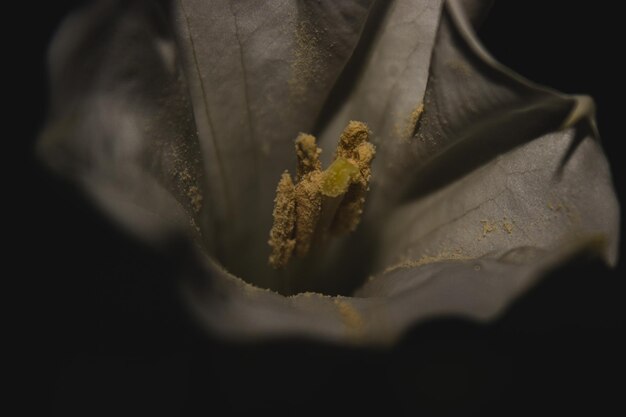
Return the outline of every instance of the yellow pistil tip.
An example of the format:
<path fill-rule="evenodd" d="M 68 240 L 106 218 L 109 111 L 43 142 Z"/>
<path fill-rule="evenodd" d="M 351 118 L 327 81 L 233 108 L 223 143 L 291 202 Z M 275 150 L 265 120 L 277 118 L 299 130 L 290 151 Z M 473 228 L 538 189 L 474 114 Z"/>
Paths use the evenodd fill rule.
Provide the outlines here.
<path fill-rule="evenodd" d="M 330 197 L 337 197 L 345 193 L 355 177 L 359 172 L 358 166 L 354 163 L 344 158 L 337 158 L 323 173 L 321 185 L 321 191 L 323 195 Z"/>

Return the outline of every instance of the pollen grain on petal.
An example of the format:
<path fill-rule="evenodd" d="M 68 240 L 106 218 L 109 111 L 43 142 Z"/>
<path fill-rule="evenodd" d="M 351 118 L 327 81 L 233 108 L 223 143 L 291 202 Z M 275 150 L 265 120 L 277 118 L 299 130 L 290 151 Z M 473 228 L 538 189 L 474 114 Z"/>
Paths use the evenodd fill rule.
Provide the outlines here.
<path fill-rule="evenodd" d="M 361 314 L 353 305 L 348 302 L 341 299 L 337 298 L 334 302 L 343 323 L 349 333 L 353 336 L 359 337 L 363 333 L 364 329 L 364 323 L 365 323 Z"/>

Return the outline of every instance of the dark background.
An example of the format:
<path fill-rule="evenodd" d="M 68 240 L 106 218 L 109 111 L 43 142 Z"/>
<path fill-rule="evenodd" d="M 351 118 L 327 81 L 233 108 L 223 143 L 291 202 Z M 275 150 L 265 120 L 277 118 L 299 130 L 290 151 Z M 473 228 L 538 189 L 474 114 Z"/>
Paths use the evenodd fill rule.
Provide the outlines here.
<path fill-rule="evenodd" d="M 33 158 L 32 147 L 46 115 L 45 49 L 64 14 L 83 1 L 64 0 L 36 6 L 27 15 L 27 30 L 21 32 L 18 70 L 25 79 L 27 104 L 12 110 L 14 114 L 27 114 L 17 137 L 26 147 L 26 176 L 19 175 L 21 206 L 28 219 L 21 228 L 20 248 L 27 254 L 21 279 L 27 288 L 22 308 L 31 320 L 25 331 L 35 338 L 29 345 L 27 365 L 35 364 L 28 381 L 42 390 L 36 401 L 51 409 L 84 415 L 164 414 L 169 415 L 227 415 L 265 410 L 292 415 L 366 411 L 396 415 L 550 415 L 572 411 L 587 411 L 596 415 L 621 414 L 611 407 L 624 408 L 625 344 L 618 339 L 624 332 L 624 266 L 610 271 L 599 262 L 583 260 L 556 272 L 512 306 L 504 317 L 486 326 L 459 320 L 439 320 L 414 328 L 396 348 L 386 351 L 358 350 L 294 341 L 241 345 L 219 343 L 193 327 L 177 297 L 175 275 L 180 263 L 134 241 L 96 210 L 78 189 L 49 173 Z M 618 150 L 624 118 L 616 56 L 623 53 L 623 32 L 616 7 L 603 3 L 527 0 L 502 0 L 496 4 L 479 34 L 493 55 L 528 78 L 565 92 L 591 94 L 597 101 L 599 126 L 622 205 L 624 195 L 624 157 Z"/>

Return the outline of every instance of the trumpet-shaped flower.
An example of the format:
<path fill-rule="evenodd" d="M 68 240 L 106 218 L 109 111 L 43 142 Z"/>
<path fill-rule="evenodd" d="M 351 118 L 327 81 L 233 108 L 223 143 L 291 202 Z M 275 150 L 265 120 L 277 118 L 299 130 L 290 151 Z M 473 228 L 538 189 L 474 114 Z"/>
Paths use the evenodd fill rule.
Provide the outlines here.
<path fill-rule="evenodd" d="M 200 323 L 215 333 L 239 339 L 293 335 L 357 344 L 385 344 L 395 341 L 409 325 L 437 316 L 461 316 L 479 320 L 491 319 L 550 270 L 584 251 L 593 251 L 613 266 L 617 257 L 619 210 L 595 125 L 593 101 L 587 97 L 566 95 L 532 83 L 499 63 L 484 49 L 473 31 L 489 2 L 449 0 L 243 1 L 178 0 L 169 2 L 117 1 L 100 1 L 68 18 L 51 46 L 52 111 L 39 145 L 40 153 L 52 167 L 78 181 L 103 209 L 145 242 L 158 243 L 174 234 L 184 234 L 193 244 L 197 266 L 183 281 L 183 292 Z M 353 120 L 368 137 L 366 148 L 341 151 Z"/>

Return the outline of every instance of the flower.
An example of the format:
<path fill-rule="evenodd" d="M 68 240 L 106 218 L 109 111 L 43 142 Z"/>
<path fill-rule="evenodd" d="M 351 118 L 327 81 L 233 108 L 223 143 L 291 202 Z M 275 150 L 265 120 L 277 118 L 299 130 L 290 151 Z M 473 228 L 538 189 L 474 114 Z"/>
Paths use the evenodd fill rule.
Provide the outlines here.
<path fill-rule="evenodd" d="M 387 344 L 396 340 L 409 325 L 439 315 L 457 315 L 485 321 L 499 315 L 511 301 L 556 266 L 586 250 L 599 254 L 611 265 L 616 264 L 619 210 L 593 118 L 593 102 L 587 97 L 564 95 L 532 83 L 499 64 L 484 50 L 473 31 L 488 2 L 424 0 L 317 2 L 249 2 L 182 0 L 165 3 L 101 1 L 68 18 L 51 47 L 52 116 L 40 142 L 40 152 L 51 166 L 80 182 L 103 208 L 146 242 L 160 242 L 174 234 L 184 233 L 195 243 L 197 266 L 184 283 L 184 293 L 202 325 L 224 336 L 244 339 L 296 335 L 343 343 Z M 371 129 L 377 154 L 372 166 L 371 188 L 359 227 L 351 236 L 329 242 L 283 273 L 267 266 L 274 193 L 282 171 L 294 168 L 293 141 L 300 132 L 316 134 L 321 149 L 332 150 L 342 129 L 351 120 L 362 120 Z M 285 291 L 285 279 L 296 287 L 285 296 L 270 289 Z"/>

